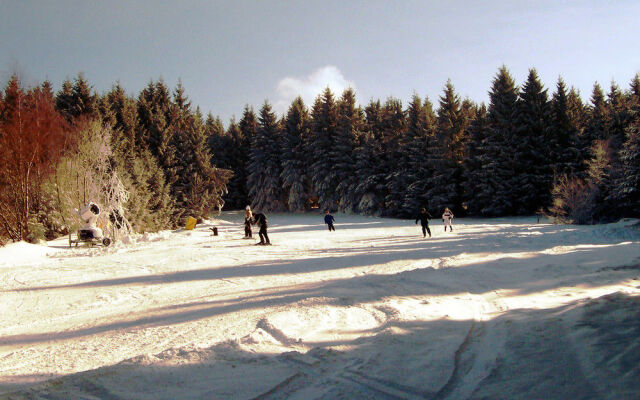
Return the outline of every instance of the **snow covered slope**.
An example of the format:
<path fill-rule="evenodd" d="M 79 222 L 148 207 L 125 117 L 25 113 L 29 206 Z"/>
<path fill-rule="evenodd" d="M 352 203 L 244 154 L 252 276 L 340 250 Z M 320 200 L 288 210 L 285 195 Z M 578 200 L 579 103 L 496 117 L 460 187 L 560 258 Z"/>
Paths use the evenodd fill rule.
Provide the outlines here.
<path fill-rule="evenodd" d="M 640 233 L 631 221 L 589 227 L 540 224 L 533 218 L 454 220 L 454 232 L 445 233 L 436 219 L 432 228 L 435 237 L 424 239 L 414 221 L 336 215 L 336 232 L 328 232 L 320 215 L 269 215 L 271 246 L 253 246 L 254 240 L 243 240 L 242 214 L 230 212 L 191 231 L 165 232 L 135 236 L 129 244 L 118 243 L 108 248 L 68 248 L 65 237 L 44 246 L 19 243 L 0 248 L 0 398 L 93 399 L 276 399 L 375 398 L 388 399 L 640 398 Z M 211 236 L 210 225 L 218 226 L 220 236 Z"/>

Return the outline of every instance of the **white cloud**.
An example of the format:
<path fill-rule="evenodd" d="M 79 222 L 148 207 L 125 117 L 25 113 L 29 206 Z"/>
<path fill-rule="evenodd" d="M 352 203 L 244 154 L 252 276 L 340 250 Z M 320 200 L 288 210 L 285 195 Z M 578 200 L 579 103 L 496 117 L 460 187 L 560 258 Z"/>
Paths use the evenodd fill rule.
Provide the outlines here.
<path fill-rule="evenodd" d="M 299 95 L 308 107 L 311 107 L 315 99 L 325 88 L 329 87 L 336 97 L 340 96 L 344 90 L 350 87 L 355 90 L 355 86 L 353 82 L 348 81 L 337 67 L 333 66 L 326 66 L 317 69 L 307 76 L 302 78 L 294 77 L 286 77 L 280 80 L 277 87 L 278 98 L 273 106 L 275 111 L 284 115 L 294 99 Z"/>

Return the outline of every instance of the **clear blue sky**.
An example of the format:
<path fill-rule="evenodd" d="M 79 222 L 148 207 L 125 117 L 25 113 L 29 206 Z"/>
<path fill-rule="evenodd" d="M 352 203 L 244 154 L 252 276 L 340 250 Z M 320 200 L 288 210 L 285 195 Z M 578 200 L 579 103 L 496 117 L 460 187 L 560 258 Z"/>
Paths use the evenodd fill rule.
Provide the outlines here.
<path fill-rule="evenodd" d="M 66 78 L 74 79 L 80 71 L 99 94 L 106 92 L 117 81 L 134 96 L 151 80 L 161 78 L 173 89 L 180 78 L 193 105 L 221 117 L 226 125 L 233 115 L 239 118 L 246 103 L 258 109 L 267 98 L 281 113 L 298 92 L 309 105 L 320 90 L 328 85 L 339 95 L 346 86 L 354 87 L 362 104 L 373 98 L 397 97 L 406 102 L 415 93 L 436 103 L 448 78 L 461 96 L 480 102 L 488 100 L 487 92 L 500 65 L 506 65 L 520 85 L 525 80 L 530 67 L 536 68 L 545 86 L 553 93 L 558 76 L 581 91 L 582 97 L 587 101 L 596 80 L 607 92 L 613 79 L 624 90 L 640 68 L 640 1 L 566 1 L 554 0 L 438 1 L 386 0 L 350 1 L 338 0 L 305 1 L 263 0 L 245 1 L 83 0 L 0 0 L 0 82 L 3 88 L 12 73 L 17 72 L 27 87 L 49 79 L 57 92 Z"/>

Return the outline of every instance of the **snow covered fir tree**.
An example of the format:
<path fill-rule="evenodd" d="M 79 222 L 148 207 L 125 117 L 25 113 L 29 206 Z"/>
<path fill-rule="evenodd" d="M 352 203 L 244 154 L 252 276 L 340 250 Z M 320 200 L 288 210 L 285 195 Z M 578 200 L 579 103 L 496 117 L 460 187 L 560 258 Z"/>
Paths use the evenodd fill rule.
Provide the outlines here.
<path fill-rule="evenodd" d="M 74 228 L 69 209 L 78 208 L 106 182 L 116 177 L 127 197 L 121 208 L 136 233 L 178 227 L 188 215 L 204 219 L 223 208 L 240 209 L 248 204 L 265 212 L 303 212 L 318 208 L 342 212 L 404 218 L 412 216 L 423 206 L 436 216 L 447 206 L 458 216 L 509 216 L 545 213 L 564 223 L 593 223 L 640 216 L 639 140 L 640 122 L 640 75 L 636 75 L 625 90 L 612 82 L 606 93 L 597 82 L 587 102 L 560 77 L 552 91 L 544 87 L 534 68 L 520 87 L 504 65 L 492 79 L 487 105 L 461 98 L 451 81 L 446 82 L 437 103 L 415 93 L 407 105 L 392 97 L 358 106 L 353 88 L 337 94 L 326 87 L 309 106 L 297 97 L 282 116 L 275 113 L 267 101 L 256 114 L 252 105 L 245 105 L 240 118 L 226 125 L 212 113 L 205 115 L 189 99 L 181 82 L 172 91 L 162 80 L 152 81 L 134 98 L 117 82 L 107 93 L 97 94 L 82 74 L 65 82 L 56 94 L 48 81 L 28 89 L 13 75 L 0 94 L 0 242 L 34 240 L 62 235 Z"/>

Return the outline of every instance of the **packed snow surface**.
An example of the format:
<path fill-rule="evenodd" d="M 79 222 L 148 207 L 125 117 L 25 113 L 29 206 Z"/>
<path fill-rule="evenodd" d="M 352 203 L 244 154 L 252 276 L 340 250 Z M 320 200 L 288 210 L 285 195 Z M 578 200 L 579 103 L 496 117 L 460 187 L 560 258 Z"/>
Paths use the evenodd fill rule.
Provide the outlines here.
<path fill-rule="evenodd" d="M 69 247 L 66 237 L 41 246 L 17 242 L 0 249 L 0 399 L 63 399 L 479 399 L 640 399 L 640 236 L 636 221 L 624 220 L 615 224 L 588 226 L 554 225 L 534 218 L 454 219 L 454 231 L 444 233 L 440 219 L 432 221 L 433 238 L 424 238 L 414 221 L 336 215 L 336 232 L 328 232 L 321 215 L 269 215 L 271 246 L 253 246 L 255 240 L 243 240 L 243 212 L 228 212 L 189 231 L 181 230 L 139 235 L 106 248 Z M 218 226 L 219 236 L 212 236 L 211 226 Z"/>

